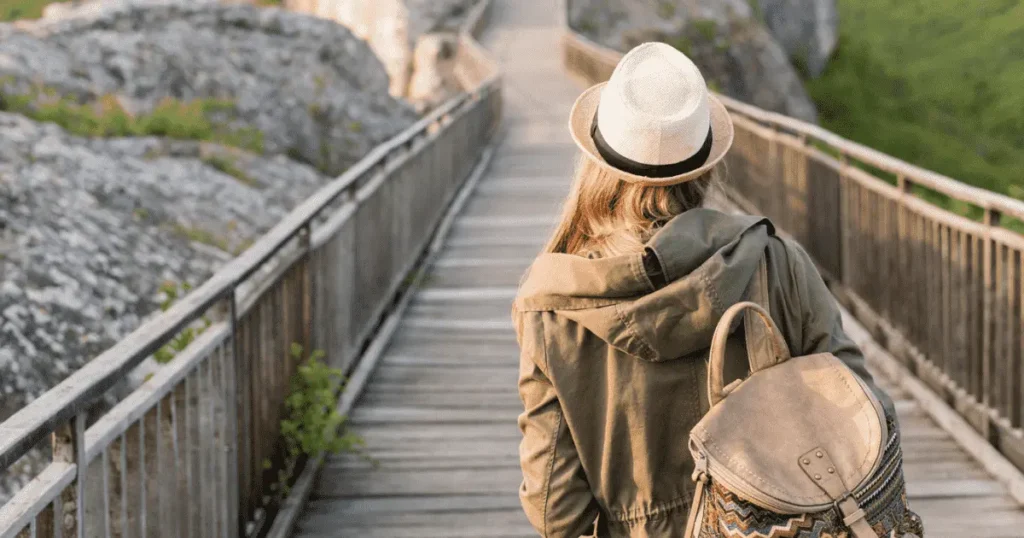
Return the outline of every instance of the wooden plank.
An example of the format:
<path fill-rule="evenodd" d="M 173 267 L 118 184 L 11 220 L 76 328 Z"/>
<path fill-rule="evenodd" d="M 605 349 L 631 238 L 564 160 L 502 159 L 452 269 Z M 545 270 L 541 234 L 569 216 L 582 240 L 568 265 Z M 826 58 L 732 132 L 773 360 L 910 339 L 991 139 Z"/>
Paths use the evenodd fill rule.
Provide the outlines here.
<path fill-rule="evenodd" d="M 494 367 L 514 365 L 514 355 L 507 352 L 501 355 L 482 355 L 478 356 L 464 355 L 452 355 L 439 357 L 435 356 L 419 355 L 389 354 L 382 363 L 383 366 L 428 366 L 436 368 L 464 368 L 468 366 L 477 366 Z"/>
<path fill-rule="evenodd" d="M 343 480 L 322 478 L 315 491 L 318 497 L 348 497 L 363 496 L 465 494 L 501 494 L 516 490 L 522 480 L 522 473 L 518 468 L 510 469 L 490 469 L 486 468 L 472 469 L 463 468 L 455 470 L 416 470 L 418 471 L 377 469 L 369 471 L 345 471 Z"/>
<path fill-rule="evenodd" d="M 1011 463 L 990 444 L 984 439 L 957 413 L 873 341 L 864 328 L 844 308 L 843 313 L 844 327 L 849 335 L 860 347 L 870 363 L 883 370 L 888 375 L 899 380 L 902 386 L 913 395 L 917 402 L 942 430 L 948 432 L 967 453 L 1001 483 L 1012 498 L 1024 506 L 1024 474 Z"/>
<path fill-rule="evenodd" d="M 524 524 L 518 528 L 511 529 L 503 527 L 484 524 L 480 526 L 461 526 L 450 523 L 435 523 L 429 526 L 403 527 L 358 528 L 350 530 L 343 528 L 332 528 L 324 529 L 322 533 L 315 531 L 309 532 L 303 531 L 302 536 L 330 538 L 441 538 L 532 538 L 536 536 L 536 531 Z"/>
<path fill-rule="evenodd" d="M 363 514 L 370 515 L 384 515 L 392 513 L 427 513 L 439 515 L 472 511 L 484 511 L 514 509 L 521 509 L 518 494 L 514 491 L 499 495 L 439 495 L 419 497 L 374 497 L 335 499 L 312 499 L 307 506 L 307 512 L 312 515 L 325 514 L 333 514 L 343 518 L 351 517 Z"/>
<path fill-rule="evenodd" d="M 484 438 L 462 439 L 449 440 L 442 439 L 427 443 L 378 443 L 370 446 L 370 457 L 380 460 L 392 460 L 426 458 L 446 458 L 470 456 L 503 458 L 509 456 L 518 456 L 518 443 L 512 442 L 507 438 L 490 439 Z M 327 459 L 327 464 L 337 461 L 346 461 L 356 458 L 362 458 L 357 454 L 334 455 Z M 357 427 L 356 432 L 360 431 Z"/>
<path fill-rule="evenodd" d="M 436 301 L 507 301 L 511 302 L 515 297 L 518 290 L 515 286 L 497 287 L 468 288 L 441 288 L 431 287 L 418 291 L 416 296 L 417 302 Z"/>
<path fill-rule="evenodd" d="M 386 408 L 356 409 L 351 416 L 351 424 L 380 423 L 421 423 L 425 422 L 446 423 L 463 423 L 498 422 L 510 419 L 506 414 L 496 413 L 492 410 L 470 409 L 425 409 L 417 407 L 390 407 Z"/>
<path fill-rule="evenodd" d="M 449 392 L 443 393 L 428 393 L 396 394 L 392 392 L 367 394 L 363 395 L 360 402 L 370 406 L 392 406 L 406 404 L 435 408 L 474 408 L 517 413 L 521 411 L 522 403 L 519 397 L 512 390 L 499 395 L 484 393 L 474 393 L 470 395 Z"/>
<path fill-rule="evenodd" d="M 440 513 L 408 512 L 395 512 L 383 516 L 379 513 L 371 514 L 352 514 L 342 519 L 332 514 L 323 514 L 303 522 L 303 529 L 338 527 L 338 523 L 343 523 L 346 529 L 361 529 L 367 531 L 384 527 L 406 527 L 437 526 L 439 522 L 443 522 L 446 514 Z M 489 525 L 508 533 L 509 528 L 521 527 L 528 522 L 520 507 L 481 511 L 458 514 L 460 526 L 485 527 Z"/>
<path fill-rule="evenodd" d="M 389 469 L 394 471 L 417 470 L 451 470 L 463 468 L 476 469 L 520 469 L 518 454 L 500 456 L 478 456 L 474 455 L 464 456 L 451 456 L 447 455 L 413 458 L 402 456 L 396 459 L 380 455 L 370 458 L 355 455 L 343 460 L 334 460 L 325 465 L 322 470 L 326 477 L 334 473 L 344 480 L 344 473 L 353 470 L 370 470 L 380 468 L 383 464 Z M 952 478 L 972 478 L 958 476 Z"/>
<path fill-rule="evenodd" d="M 923 479 L 908 483 L 907 488 L 908 497 L 912 501 L 919 498 L 951 497 L 952 498 L 981 497 L 1005 494 L 1005 490 L 999 483 L 992 479 L 982 480 L 960 479 Z"/>
<path fill-rule="evenodd" d="M 389 445 L 407 443 L 431 443 L 440 440 L 453 439 L 469 439 L 484 438 L 494 440 L 506 440 L 517 444 L 521 436 L 515 421 L 480 424 L 463 424 L 451 423 L 429 424 L 425 423 L 409 424 L 396 424 L 362 425 L 358 427 L 359 433 L 371 448 L 375 442 Z"/>

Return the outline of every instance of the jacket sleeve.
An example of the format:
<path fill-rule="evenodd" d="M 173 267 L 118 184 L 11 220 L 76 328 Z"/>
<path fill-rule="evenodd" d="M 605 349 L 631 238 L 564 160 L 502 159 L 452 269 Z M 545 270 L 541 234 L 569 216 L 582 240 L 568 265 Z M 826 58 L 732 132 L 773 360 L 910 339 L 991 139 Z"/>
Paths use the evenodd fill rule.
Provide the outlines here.
<path fill-rule="evenodd" d="M 525 409 L 517 421 L 522 435 L 519 452 L 523 478 L 519 493 L 521 503 L 530 522 L 542 537 L 576 538 L 589 531 L 598 515 L 597 503 L 592 494 L 554 388 L 547 374 L 546 356 L 540 320 L 524 323 L 522 316 L 514 315 L 521 351 L 519 381 L 519 393 Z"/>
<path fill-rule="evenodd" d="M 837 301 L 825 283 L 809 255 L 797 244 L 791 241 L 785 241 L 787 248 L 796 294 L 799 298 L 802 341 L 801 355 L 807 355 L 823 352 L 830 352 L 842 361 L 869 386 L 879 399 L 889 416 L 895 416 L 894 407 L 890 397 L 876 384 L 872 376 L 867 370 L 862 352 L 843 329 L 841 313 Z"/>

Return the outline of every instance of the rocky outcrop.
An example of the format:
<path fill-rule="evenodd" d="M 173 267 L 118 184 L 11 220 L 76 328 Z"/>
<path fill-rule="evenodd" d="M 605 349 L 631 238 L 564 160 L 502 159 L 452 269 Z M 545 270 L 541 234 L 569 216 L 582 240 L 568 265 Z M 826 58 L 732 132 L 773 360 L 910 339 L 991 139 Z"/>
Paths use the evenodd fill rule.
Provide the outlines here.
<path fill-rule="evenodd" d="M 198 284 L 329 179 L 315 169 L 281 156 L 266 157 L 214 144 L 153 138 L 87 139 L 71 136 L 55 125 L 33 121 L 19 115 L 0 113 L 0 421 L 134 330 L 148 316 L 159 310 L 164 282 Z"/>
<path fill-rule="evenodd" d="M 279 9 L 215 3 L 201 0 L 101 0 L 73 9 L 58 10 L 46 19 L 23 25 L 0 25 L 0 78 L 5 93 L 29 91 L 40 87 L 89 103 L 111 94 L 132 114 L 151 111 L 166 99 L 228 101 L 228 107 L 218 107 L 215 120 L 232 128 L 259 131 L 266 152 L 287 154 L 333 175 L 341 172 L 377 145 L 412 123 L 417 117 L 413 108 L 387 95 L 388 79 L 379 60 L 360 39 L 338 24 Z"/>
<path fill-rule="evenodd" d="M 413 57 L 413 72 L 406 95 L 408 99 L 420 113 L 424 113 L 457 95 L 462 90 L 457 82 L 453 71 L 458 42 L 454 34 L 434 33 L 422 36 L 418 41 Z"/>
<path fill-rule="evenodd" d="M 107 0 L 51 9 L 46 20 L 0 25 L 0 422 L 159 312 L 165 284 L 201 283 L 319 187 L 377 145 L 416 120 L 415 110 L 387 94 L 388 77 L 371 50 L 348 30 L 332 22 L 281 10 L 190 0 Z M 168 101 L 217 105 L 180 109 L 204 118 L 176 117 L 170 122 L 213 122 L 216 129 L 259 134 L 264 151 L 254 152 L 205 141 L 153 136 L 98 138 L 75 136 L 57 125 L 2 110 L 20 110 L 86 130 L 104 130 L 88 123 L 100 116 L 67 122 L 69 113 L 119 111 L 118 121 L 149 117 Z M 0 472 L 0 505 L 47 461 L 44 451 L 32 451 L 7 473 Z M 174 135 L 175 127 L 157 117 L 146 129 Z M 124 382 L 127 388 L 145 372 L 137 371 Z M 105 128 L 124 131 L 113 120 Z"/>
<path fill-rule="evenodd" d="M 757 18 L 757 14 L 747 0 L 700 0 L 689 2 L 663 0 L 658 2 L 631 0 L 570 0 L 569 21 L 575 30 L 601 44 L 624 52 L 645 41 L 661 41 L 671 44 L 686 53 L 701 69 L 713 89 L 754 105 L 809 121 L 816 121 L 816 110 L 786 52 Z"/>
<path fill-rule="evenodd" d="M 409 29 L 409 13 L 402 0 L 348 0 L 326 1 L 320 0 L 314 6 L 315 14 L 337 22 L 350 29 L 353 33 L 366 41 L 384 65 L 389 77 L 389 92 L 396 97 L 405 97 L 409 80 L 412 56 L 410 45 L 412 38 Z"/>
<path fill-rule="evenodd" d="M 389 90 L 393 96 L 405 98 L 421 111 L 444 101 L 460 89 L 450 71 L 451 57 L 439 43 L 452 40 L 477 0 L 290 0 L 286 3 L 290 9 L 307 12 L 336 21 L 352 30 L 356 35 L 364 38 L 384 64 L 390 79 Z"/>
<path fill-rule="evenodd" d="M 816 77 L 822 73 L 838 42 L 838 33 L 839 17 L 835 0 L 757 0 L 756 8 L 761 19 L 775 38 L 787 52 L 794 63 L 799 69 L 804 69 L 809 76 Z"/>

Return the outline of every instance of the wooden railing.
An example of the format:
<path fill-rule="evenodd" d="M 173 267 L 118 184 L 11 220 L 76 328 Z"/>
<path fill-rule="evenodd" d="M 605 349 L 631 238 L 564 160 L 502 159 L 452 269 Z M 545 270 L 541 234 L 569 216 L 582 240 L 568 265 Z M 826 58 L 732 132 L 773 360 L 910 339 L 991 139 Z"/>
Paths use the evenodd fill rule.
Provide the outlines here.
<path fill-rule="evenodd" d="M 819 265 L 837 296 L 888 348 L 1020 468 L 1024 469 L 1024 326 L 1023 236 L 1003 226 L 1008 221 L 1024 222 L 1024 202 L 970 186 L 884 154 L 813 125 L 720 96 L 731 113 L 737 131 L 734 146 L 726 160 L 728 194 L 748 211 L 765 215 L 800 242 Z M 569 29 L 564 8 L 563 62 L 568 71 L 589 84 L 607 80 L 621 55 Z M 950 205 L 937 206 L 921 196 L 949 199 Z M 956 214 L 945 207 L 960 207 Z"/>
<path fill-rule="evenodd" d="M 473 40 L 488 13 L 490 0 L 482 0 L 473 11 L 463 33 L 457 60 L 460 72 L 474 86 L 373 151 L 353 167 L 310 197 L 242 254 L 174 305 L 0 424 L 0 469 L 6 470 L 50 437 L 53 460 L 0 509 L 0 537 L 25 536 L 242 536 L 258 534 L 277 508 L 271 489 L 283 460 L 279 429 L 284 400 L 297 365 L 288 350 L 293 343 L 325 351 L 330 365 L 348 370 L 397 297 L 451 201 L 496 130 L 501 109 L 499 69 Z M 205 317 L 215 321 L 193 342 L 133 392 L 97 417 L 87 417 L 94 405 L 129 372 L 191 324 Z"/>

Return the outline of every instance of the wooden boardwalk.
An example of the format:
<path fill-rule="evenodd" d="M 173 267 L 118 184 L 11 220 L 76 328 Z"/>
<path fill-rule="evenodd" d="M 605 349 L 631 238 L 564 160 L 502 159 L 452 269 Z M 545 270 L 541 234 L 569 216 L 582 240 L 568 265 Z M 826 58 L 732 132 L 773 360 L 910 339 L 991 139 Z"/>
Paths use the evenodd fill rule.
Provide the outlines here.
<path fill-rule="evenodd" d="M 546 239 L 568 185 L 574 153 L 565 125 L 570 104 L 581 89 L 563 73 L 559 63 L 557 18 L 554 4 L 529 0 L 497 0 L 491 28 L 483 41 L 503 64 L 505 72 L 505 136 L 487 173 L 455 222 L 442 253 L 430 271 L 350 417 L 353 429 L 364 437 L 376 466 L 356 456 L 330 457 L 297 524 L 296 537 L 536 537 L 522 513 L 516 492 L 521 478 L 517 455 L 519 435 L 515 420 L 522 408 L 516 390 L 518 353 L 510 318 L 510 305 L 519 278 Z M 1024 514 L 1008 494 L 901 390 L 881 379 L 893 395 L 901 416 L 911 504 L 925 520 L 927 537 L 1024 537 Z"/>

